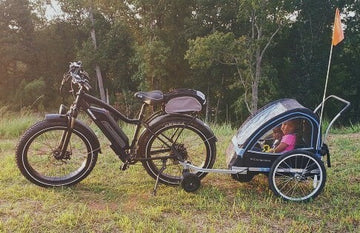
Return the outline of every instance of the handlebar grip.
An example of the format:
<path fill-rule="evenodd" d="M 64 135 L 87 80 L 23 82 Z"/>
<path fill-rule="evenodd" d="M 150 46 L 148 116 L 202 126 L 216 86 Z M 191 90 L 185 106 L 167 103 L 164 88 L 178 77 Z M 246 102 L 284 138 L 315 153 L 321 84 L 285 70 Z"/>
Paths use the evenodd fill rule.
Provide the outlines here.
<path fill-rule="evenodd" d="M 82 68 L 82 62 L 80 61 L 76 61 L 78 62 L 70 62 L 68 72 L 65 74 L 61 84 L 60 91 L 61 91 L 64 84 L 67 81 L 71 78 L 71 82 L 74 84 L 77 84 L 79 87 L 80 88 L 82 87 L 89 91 L 91 89 L 91 85 L 88 82 L 88 74 Z"/>
<path fill-rule="evenodd" d="M 82 62 L 80 61 L 76 62 L 70 62 L 70 63 L 69 67 L 72 68 L 78 68 L 82 67 Z"/>

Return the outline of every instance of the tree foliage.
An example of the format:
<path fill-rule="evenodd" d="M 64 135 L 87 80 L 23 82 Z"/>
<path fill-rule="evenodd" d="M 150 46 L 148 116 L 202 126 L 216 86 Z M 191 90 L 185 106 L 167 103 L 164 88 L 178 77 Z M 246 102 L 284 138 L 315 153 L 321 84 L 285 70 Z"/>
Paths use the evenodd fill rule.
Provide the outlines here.
<path fill-rule="evenodd" d="M 259 95 L 259 86 L 262 78 L 266 75 L 263 68 L 264 64 L 264 57 L 266 52 L 273 42 L 280 29 L 288 23 L 289 17 L 293 11 L 282 1 L 255 1 L 245 0 L 239 1 L 238 12 L 234 20 L 244 27 L 240 30 L 234 30 L 225 34 L 221 32 L 216 31 L 207 36 L 190 41 L 190 48 L 186 55 L 193 68 L 208 69 L 213 62 L 236 67 L 235 77 L 242 87 L 243 93 L 240 100 L 244 102 L 249 112 L 253 113 L 258 109 Z M 239 35 L 237 38 L 233 31 Z"/>
<path fill-rule="evenodd" d="M 33 21 L 35 16 L 31 13 L 31 8 L 27 0 L 6 0 L 4 1 L 0 1 L 0 75 L 0 95 L 1 99 L 7 99 L 8 96 L 13 96 L 22 81 L 31 79 L 31 69 L 34 62 L 32 55 L 34 52 L 33 42 L 34 32 L 34 25 Z"/>
<path fill-rule="evenodd" d="M 108 90 L 110 101 L 131 114 L 133 109 L 130 93 L 139 90 L 159 89 L 165 91 L 182 87 L 199 89 L 207 95 L 208 103 L 206 114 L 207 120 L 241 122 L 258 108 L 274 99 L 288 97 L 297 99 L 306 106 L 312 108 L 321 101 L 330 49 L 331 33 L 335 7 L 340 7 L 346 28 L 345 41 L 334 48 L 328 93 L 339 95 L 352 102 L 352 108 L 347 117 L 353 122 L 359 120 L 360 110 L 359 92 L 360 86 L 358 64 L 360 59 L 359 15 L 360 9 L 358 2 L 334 0 L 295 1 L 215 0 L 188 0 L 170 1 L 138 0 L 118 1 L 60 0 L 56 1 L 63 11 L 63 15 L 53 19 L 45 18 L 44 12 L 49 0 L 0 0 L 0 100 L 2 104 L 11 104 L 16 108 L 27 106 L 42 108 L 56 108 L 61 99 L 57 93 L 58 86 L 69 61 L 82 60 L 93 79 L 92 84 L 97 87 L 95 67 L 99 65 L 104 81 L 104 88 Z M 91 29 L 96 33 L 96 48 L 90 35 Z M 93 11 L 94 25 L 89 19 L 89 9 Z"/>

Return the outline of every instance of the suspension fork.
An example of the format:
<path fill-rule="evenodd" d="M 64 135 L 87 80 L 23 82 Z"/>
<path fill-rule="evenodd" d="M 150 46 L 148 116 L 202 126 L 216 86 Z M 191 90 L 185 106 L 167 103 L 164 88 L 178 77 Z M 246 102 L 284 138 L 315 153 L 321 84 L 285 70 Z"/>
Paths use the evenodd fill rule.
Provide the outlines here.
<path fill-rule="evenodd" d="M 68 120 L 67 121 L 67 128 L 66 130 L 63 134 L 60 141 L 60 145 L 59 145 L 58 149 L 60 149 L 60 158 L 64 158 L 66 154 L 67 150 L 75 124 L 76 116 L 77 118 L 78 112 L 77 107 L 82 94 L 82 87 L 77 94 L 76 98 L 74 102 L 67 115 Z"/>
<path fill-rule="evenodd" d="M 63 134 L 61 138 L 60 144 L 59 147 L 61 153 L 60 154 L 60 158 L 64 158 L 64 157 L 66 154 L 67 149 L 69 144 L 72 133 L 73 127 L 74 129 L 75 118 L 73 117 L 68 117 L 68 125 L 66 130 Z"/>

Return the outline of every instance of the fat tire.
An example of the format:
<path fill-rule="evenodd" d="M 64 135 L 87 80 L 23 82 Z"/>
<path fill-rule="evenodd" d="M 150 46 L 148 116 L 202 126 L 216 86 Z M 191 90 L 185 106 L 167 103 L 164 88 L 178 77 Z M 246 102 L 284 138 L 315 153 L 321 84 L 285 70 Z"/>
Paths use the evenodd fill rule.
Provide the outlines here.
<path fill-rule="evenodd" d="M 179 116 L 177 117 L 173 117 L 165 118 L 159 122 L 153 125 L 147 130 L 143 134 L 139 143 L 140 147 L 139 149 L 140 155 L 146 158 L 149 158 L 151 149 L 154 142 L 158 136 L 160 134 L 173 129 L 177 127 L 184 127 L 198 137 L 199 137 L 205 148 L 205 158 L 202 164 L 194 164 L 191 158 L 188 161 L 192 163 L 196 166 L 199 166 L 203 168 L 212 168 L 214 164 L 216 157 L 216 141 L 215 137 L 200 121 L 194 120 L 188 120 L 190 119 Z M 167 167 L 162 174 L 159 174 L 161 167 L 161 161 L 157 160 L 159 164 L 157 167 L 156 161 L 147 161 L 143 162 L 143 166 L 147 172 L 152 178 L 157 179 L 158 174 L 159 176 L 159 182 L 163 183 L 163 184 L 175 186 L 176 185 L 180 185 L 182 180 L 182 171 L 183 167 L 179 164 L 175 165 L 171 164 L 173 166 L 177 166 L 179 170 L 176 175 L 168 174 L 169 168 Z M 194 172 L 200 179 L 204 178 L 208 173 L 202 172 Z M 178 161 L 168 161 L 167 164 L 171 163 L 175 163 Z M 194 154 L 189 156 L 194 158 Z"/>
<path fill-rule="evenodd" d="M 316 198 L 322 191 L 326 182 L 326 169 L 322 160 L 309 151 L 295 150 L 281 156 L 276 160 L 274 162 L 270 170 L 269 177 L 269 186 L 276 196 L 278 196 L 287 201 L 306 202 Z M 291 193 L 286 193 L 287 189 L 291 190 Z M 294 172 L 287 171 L 290 167 Z M 297 173 L 297 169 L 299 169 Z"/>
<path fill-rule="evenodd" d="M 76 170 L 62 176 L 51 176 L 44 174 L 33 167 L 33 165 L 29 160 L 33 159 L 34 155 L 28 154 L 30 149 L 32 150 L 32 145 L 38 141 L 35 140 L 40 140 L 41 136 L 47 133 L 58 130 L 62 131 L 67 129 L 67 121 L 50 121 L 44 120 L 35 124 L 26 131 L 18 142 L 16 149 L 16 162 L 18 167 L 21 172 L 28 180 L 37 185 L 44 187 L 71 186 L 81 181 L 88 176 L 96 164 L 99 150 L 100 149 L 96 147 L 98 140 L 92 136 L 93 134 L 84 126 L 80 124 L 75 124 L 70 141 L 70 144 L 74 137 L 78 137 L 85 147 L 87 155 L 83 155 L 84 159 L 80 167 Z M 48 152 L 48 162 L 49 166 L 55 165 L 50 163 L 50 160 L 56 161 L 51 154 L 52 154 L 50 149 Z M 58 165 L 54 167 L 48 169 L 57 168 L 63 165 Z M 69 163 L 74 162 L 69 159 Z M 61 141 L 59 137 L 57 141 Z"/>

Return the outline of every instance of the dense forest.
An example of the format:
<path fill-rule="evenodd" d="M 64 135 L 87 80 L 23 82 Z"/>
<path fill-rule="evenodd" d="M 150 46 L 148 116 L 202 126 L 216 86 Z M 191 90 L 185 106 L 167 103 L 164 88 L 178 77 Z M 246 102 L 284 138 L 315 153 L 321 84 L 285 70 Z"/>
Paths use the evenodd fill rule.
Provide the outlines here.
<path fill-rule="evenodd" d="M 57 90 L 70 61 L 81 60 L 92 78 L 93 94 L 132 115 L 137 106 L 132 96 L 135 91 L 157 89 L 166 92 L 176 88 L 192 88 L 200 90 L 207 95 L 207 120 L 214 122 L 231 122 L 237 124 L 266 103 L 279 98 L 295 98 L 303 105 L 312 109 L 321 102 L 328 63 L 335 9 L 340 9 L 346 39 L 334 47 L 329 79 L 328 93 L 337 95 L 351 102 L 351 108 L 342 119 L 343 124 L 354 124 L 360 120 L 360 23 L 360 4 L 358 0 L 270 0 L 129 0 L 125 1 L 111 0 L 60 0 L 56 1 L 42 0 L 0 0 L 0 105 L 4 105 L 15 111 L 25 107 L 42 111 L 55 109 L 63 99 Z M 328 115 L 334 114 L 338 106 L 332 103 L 326 110 Z M 52 8 L 59 8 L 56 15 L 49 16 L 46 12 Z"/>

